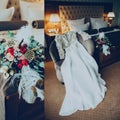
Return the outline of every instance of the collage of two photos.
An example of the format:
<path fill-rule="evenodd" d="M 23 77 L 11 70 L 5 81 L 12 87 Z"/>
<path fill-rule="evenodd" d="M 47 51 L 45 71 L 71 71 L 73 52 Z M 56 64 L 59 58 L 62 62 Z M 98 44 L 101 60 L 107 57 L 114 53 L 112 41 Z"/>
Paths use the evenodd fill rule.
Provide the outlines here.
<path fill-rule="evenodd" d="M 71 0 L 0 0 L 0 120 L 120 120 L 120 108 L 119 104 L 120 96 L 119 88 L 120 82 L 120 29 L 120 7 L 119 9 L 120 2 L 117 0 L 75 0 L 77 1 Z"/>

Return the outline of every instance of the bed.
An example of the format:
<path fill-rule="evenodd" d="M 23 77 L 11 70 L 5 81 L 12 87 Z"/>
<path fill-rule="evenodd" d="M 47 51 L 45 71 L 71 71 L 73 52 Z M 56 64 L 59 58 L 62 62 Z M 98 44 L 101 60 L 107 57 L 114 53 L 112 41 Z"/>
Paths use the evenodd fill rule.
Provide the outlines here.
<path fill-rule="evenodd" d="M 44 48 L 44 10 L 43 12 L 44 6 L 44 1 L 42 0 L 5 0 L 3 1 L 1 0 L 0 11 L 0 40 L 8 38 L 7 37 L 9 32 L 11 32 L 15 34 L 19 31 L 21 27 L 28 25 L 28 24 L 32 26 L 32 34 L 33 34 L 36 41 Z M 11 84 L 8 82 L 5 89 L 6 90 L 5 95 L 6 93 L 5 100 L 5 116 L 7 120 L 23 119 L 44 119 L 44 114 L 43 112 L 44 110 L 43 105 L 44 107 L 43 101 L 40 100 L 42 99 L 37 99 L 35 103 L 33 104 L 29 104 L 22 99 L 19 99 L 18 92 L 17 88 L 13 85 L 9 85 Z M 28 14 L 27 12 L 25 15 L 23 15 L 25 12 L 23 14 L 24 9 L 26 9 L 26 11 L 29 9 L 29 17 Z M 3 117 L 3 120 L 4 120 L 4 113 L 1 113 L 1 120 Z M 36 12 L 32 18 L 31 15 L 35 12 Z M 29 115 L 31 114 L 30 109 L 33 113 L 33 115 Z M 42 69 L 42 73 L 44 74 L 44 69 Z M 40 4 L 41 6 L 41 11 L 39 8 Z M 23 16 L 28 16 L 27 18 L 23 18 L 25 17 Z M 37 14 L 40 12 L 40 15 Z M 1 77 L 0 77 L 1 80 L 3 78 Z M 43 85 L 42 88 L 43 90 Z M 12 111 L 11 109 L 12 107 Z M 24 112 L 23 110 L 24 108 Z M 38 111 L 40 112 L 37 112 Z"/>
<path fill-rule="evenodd" d="M 57 2 L 53 1 L 54 6 L 54 10 L 52 7 L 52 5 L 50 5 L 51 1 L 49 2 L 50 1 L 46 2 L 46 22 L 48 19 L 48 17 L 50 13 L 58 13 L 60 17 L 61 21 L 61 32 L 64 33 L 65 33 L 71 30 L 72 31 L 77 31 L 81 30 L 91 35 L 91 39 L 92 39 L 95 45 L 95 47 L 97 47 L 96 38 L 98 37 L 99 33 L 104 32 L 105 35 L 109 40 L 111 44 L 110 48 L 111 52 L 111 54 L 106 56 L 102 53 L 101 52 L 99 48 L 95 48 L 95 52 L 94 56 L 100 68 L 104 67 L 111 64 L 112 63 L 119 60 L 120 58 L 120 39 L 119 41 L 120 35 L 120 28 L 118 25 L 108 26 L 108 21 L 105 21 L 105 17 L 102 16 L 110 11 L 112 11 L 113 4 L 108 2 L 109 3 L 104 3 L 96 2 L 98 3 L 82 2 Z"/>

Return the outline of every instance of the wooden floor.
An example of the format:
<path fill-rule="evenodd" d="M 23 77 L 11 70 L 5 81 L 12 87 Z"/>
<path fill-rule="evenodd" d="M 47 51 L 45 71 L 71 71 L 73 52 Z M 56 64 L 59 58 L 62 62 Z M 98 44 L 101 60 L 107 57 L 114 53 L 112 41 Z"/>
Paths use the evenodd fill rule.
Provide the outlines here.
<path fill-rule="evenodd" d="M 16 94 L 11 96 L 7 99 L 6 100 L 6 105 L 5 103 L 6 109 L 6 120 L 45 120 L 44 111 L 44 101 L 42 101 L 39 99 L 38 98 L 34 104 L 30 104 L 26 103 L 23 99 L 18 99 L 18 94 Z"/>
<path fill-rule="evenodd" d="M 106 82 L 107 90 L 104 100 L 94 109 L 92 110 L 91 108 L 90 110 L 82 111 L 79 110 L 73 114 L 69 116 L 59 116 L 59 112 L 65 96 L 65 86 L 60 83 L 57 78 L 56 75 L 53 62 L 45 62 L 45 78 L 44 82 L 45 90 L 44 88 L 45 94 L 45 114 L 46 120 L 120 120 L 120 81 L 120 61 L 115 63 L 110 65 L 111 66 L 106 67 L 101 71 L 102 77 Z"/>

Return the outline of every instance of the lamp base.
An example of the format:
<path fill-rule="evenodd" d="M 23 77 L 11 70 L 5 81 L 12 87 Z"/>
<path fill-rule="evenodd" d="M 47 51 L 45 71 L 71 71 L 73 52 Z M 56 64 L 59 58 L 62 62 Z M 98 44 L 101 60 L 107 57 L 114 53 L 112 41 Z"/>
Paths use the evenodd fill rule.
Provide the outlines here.
<path fill-rule="evenodd" d="M 112 25 L 112 19 L 110 19 L 108 25 L 109 23 L 109 27 L 113 26 Z"/>
<path fill-rule="evenodd" d="M 60 31 L 59 30 L 58 28 L 54 28 L 52 29 L 48 29 L 48 33 L 52 33 L 56 34 Z"/>

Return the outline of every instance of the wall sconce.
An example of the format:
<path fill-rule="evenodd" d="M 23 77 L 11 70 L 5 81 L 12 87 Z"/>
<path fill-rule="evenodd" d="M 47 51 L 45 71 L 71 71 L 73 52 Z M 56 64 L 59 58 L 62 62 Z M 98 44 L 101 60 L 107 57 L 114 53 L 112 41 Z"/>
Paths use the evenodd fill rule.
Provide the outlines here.
<path fill-rule="evenodd" d="M 57 25 L 60 21 L 60 19 L 58 15 L 59 14 L 54 13 L 56 14 L 51 14 L 50 17 L 49 21 L 54 24 L 54 28 L 49 30 L 51 30 L 52 31 L 48 31 L 51 32 L 58 33 L 59 31 L 58 27 L 57 26 Z"/>
<path fill-rule="evenodd" d="M 113 12 L 109 12 L 107 16 L 109 19 L 113 19 L 115 17 L 115 13 Z"/>
<path fill-rule="evenodd" d="M 115 13 L 113 12 L 109 12 L 107 16 L 109 19 L 109 25 L 111 26 L 112 25 L 112 21 L 115 16 Z"/>

